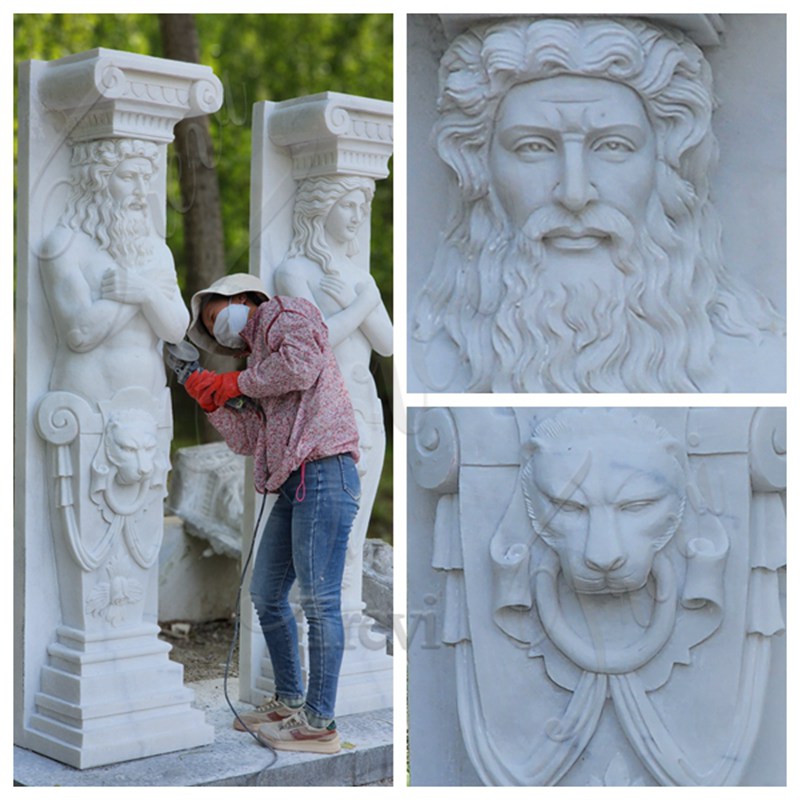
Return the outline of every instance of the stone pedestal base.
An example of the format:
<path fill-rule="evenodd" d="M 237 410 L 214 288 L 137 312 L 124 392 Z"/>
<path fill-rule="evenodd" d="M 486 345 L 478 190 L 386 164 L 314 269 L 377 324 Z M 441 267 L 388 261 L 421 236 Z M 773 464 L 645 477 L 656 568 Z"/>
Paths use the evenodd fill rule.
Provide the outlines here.
<path fill-rule="evenodd" d="M 42 669 L 40 690 L 35 697 L 36 710 L 27 722 L 25 747 L 77 768 L 82 769 L 209 744 L 213 741 L 213 728 L 205 723 L 203 713 L 190 707 L 194 693 L 182 685 L 183 666 L 167 658 L 170 646 L 157 638 L 158 626 L 143 625 L 132 630 L 121 631 L 114 637 L 93 638 L 80 631 L 64 627 L 58 629 L 56 642 L 48 648 L 48 662 Z"/>
<path fill-rule="evenodd" d="M 338 691 L 336 709 L 338 715 L 345 715 L 368 712 L 393 707 L 393 685 L 392 658 L 386 652 L 386 640 L 384 635 L 383 640 L 383 649 L 376 650 L 359 641 L 357 645 L 345 651 Z"/>

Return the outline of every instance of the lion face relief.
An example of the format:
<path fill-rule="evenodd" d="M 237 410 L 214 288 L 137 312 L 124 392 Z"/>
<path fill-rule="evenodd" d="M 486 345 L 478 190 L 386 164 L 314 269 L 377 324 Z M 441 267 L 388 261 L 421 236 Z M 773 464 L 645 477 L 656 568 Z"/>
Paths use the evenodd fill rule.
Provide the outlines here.
<path fill-rule="evenodd" d="M 105 438 L 105 449 L 107 461 L 115 468 L 115 482 L 122 486 L 137 486 L 149 480 L 155 473 L 158 448 L 156 421 L 148 413 L 135 409 L 128 409 L 112 415 L 106 427 Z"/>
<path fill-rule="evenodd" d="M 541 425 L 534 434 L 532 455 L 523 469 L 522 479 L 527 508 L 535 531 L 557 553 L 564 578 L 573 591 L 583 594 L 621 594 L 642 588 L 648 580 L 656 553 L 664 547 L 679 527 L 685 502 L 686 474 L 676 441 L 650 421 L 621 410 L 608 413 L 607 425 L 598 425 L 596 415 L 588 429 L 581 411 L 567 411 Z"/>

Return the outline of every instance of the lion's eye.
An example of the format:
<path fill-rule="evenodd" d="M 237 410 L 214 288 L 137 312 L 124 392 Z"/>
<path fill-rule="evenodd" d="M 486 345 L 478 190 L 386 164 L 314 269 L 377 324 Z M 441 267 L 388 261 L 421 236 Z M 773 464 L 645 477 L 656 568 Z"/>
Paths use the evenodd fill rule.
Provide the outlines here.
<path fill-rule="evenodd" d="M 655 501 L 653 500 L 647 499 L 643 500 L 633 501 L 625 503 L 619 506 L 619 510 L 628 513 L 635 513 L 640 512 L 652 506 Z"/>
<path fill-rule="evenodd" d="M 555 501 L 558 506 L 560 511 L 575 514 L 586 511 L 586 507 L 576 502 L 564 500 L 560 501 Z"/>

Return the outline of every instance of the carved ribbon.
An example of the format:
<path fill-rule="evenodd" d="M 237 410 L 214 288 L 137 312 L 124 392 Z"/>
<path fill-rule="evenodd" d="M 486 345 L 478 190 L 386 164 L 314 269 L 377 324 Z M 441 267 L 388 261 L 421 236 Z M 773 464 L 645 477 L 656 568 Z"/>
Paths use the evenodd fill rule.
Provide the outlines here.
<path fill-rule="evenodd" d="M 601 715 L 607 692 L 608 676 L 585 672 L 561 718 L 549 720 L 530 748 L 531 756 L 521 763 L 512 764 L 501 747 L 497 747 L 490 736 L 480 703 L 471 642 L 458 645 L 456 663 L 458 707 L 464 741 L 472 762 L 485 785 L 553 785 L 563 777 L 582 753 L 593 735 Z"/>
<path fill-rule="evenodd" d="M 92 547 L 86 545 L 76 515 L 73 487 L 74 475 L 71 447 L 81 432 L 81 419 L 86 419 L 92 413 L 87 403 L 81 398 L 69 392 L 51 392 L 44 397 L 38 408 L 35 420 L 37 429 L 41 437 L 53 446 L 55 494 L 54 500 L 61 528 L 70 554 L 81 569 L 88 572 L 94 571 L 107 558 L 114 541 L 114 531 L 109 528 Z"/>
<path fill-rule="evenodd" d="M 745 639 L 741 689 L 734 719 L 730 727 L 731 737 L 727 749 L 710 770 L 703 772 L 697 768 L 663 723 L 659 714 L 653 706 L 636 673 L 610 677 L 610 689 L 618 718 L 630 742 L 643 762 L 660 784 L 680 786 L 721 786 L 738 784 L 759 729 L 769 667 L 770 651 L 770 640 L 766 637 L 751 635 Z"/>

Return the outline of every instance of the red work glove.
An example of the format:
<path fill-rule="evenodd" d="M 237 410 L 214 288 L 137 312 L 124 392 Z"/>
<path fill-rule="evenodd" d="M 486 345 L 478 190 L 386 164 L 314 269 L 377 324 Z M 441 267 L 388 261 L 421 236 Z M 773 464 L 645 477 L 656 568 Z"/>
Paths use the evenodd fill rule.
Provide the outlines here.
<path fill-rule="evenodd" d="M 184 385 L 189 395 L 195 399 L 204 411 L 211 412 L 225 405 L 228 400 L 242 394 L 238 386 L 238 371 L 218 374 L 210 370 L 198 370 L 190 375 Z"/>
<path fill-rule="evenodd" d="M 208 370 L 197 370 L 188 377 L 184 385 L 187 392 L 193 399 L 195 399 L 204 411 L 209 412 L 213 411 L 217 408 L 212 401 L 210 395 L 210 391 L 218 377 L 215 372 Z"/>

